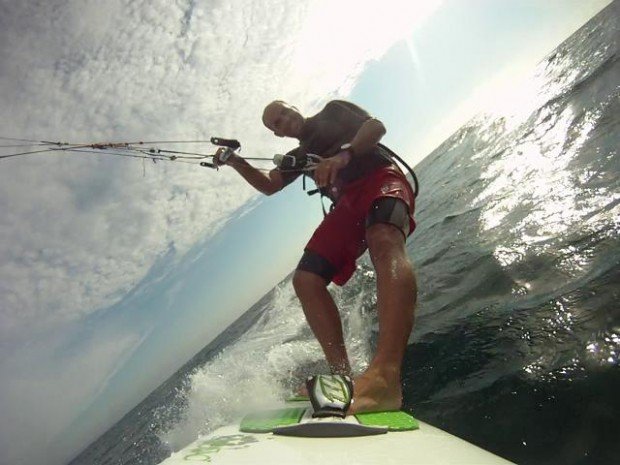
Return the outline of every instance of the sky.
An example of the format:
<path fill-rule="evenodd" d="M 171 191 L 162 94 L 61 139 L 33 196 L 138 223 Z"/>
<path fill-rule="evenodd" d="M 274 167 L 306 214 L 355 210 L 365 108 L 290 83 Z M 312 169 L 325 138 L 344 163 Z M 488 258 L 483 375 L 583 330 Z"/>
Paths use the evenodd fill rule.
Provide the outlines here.
<path fill-rule="evenodd" d="M 384 1 L 370 9 L 355 1 L 290 0 L 176 1 L 0 0 L 0 136 L 82 142 L 137 140 L 203 140 L 213 136 L 240 138 L 245 156 L 269 156 L 291 149 L 295 142 L 276 138 L 259 123 L 263 106 L 275 98 L 288 100 L 309 116 L 335 97 L 354 101 L 383 121 L 389 131 L 383 140 L 414 166 L 476 113 L 511 97 L 510 89 L 562 41 L 610 2 L 603 0 L 462 0 Z M 292 270 L 309 236 L 322 217 L 319 199 L 304 194 L 299 181 L 275 197 L 260 197 L 230 169 L 213 170 L 176 163 L 152 163 L 109 156 L 53 153 L 0 160 L 0 463 L 64 463 L 110 427 Z"/>

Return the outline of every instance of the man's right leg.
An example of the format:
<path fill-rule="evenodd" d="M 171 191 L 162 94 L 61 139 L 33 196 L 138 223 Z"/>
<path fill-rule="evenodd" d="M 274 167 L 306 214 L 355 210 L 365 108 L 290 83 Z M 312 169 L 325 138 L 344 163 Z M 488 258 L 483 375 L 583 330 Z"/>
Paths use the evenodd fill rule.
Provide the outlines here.
<path fill-rule="evenodd" d="M 341 319 L 336 305 L 327 288 L 328 281 L 323 277 L 313 272 L 297 269 L 293 278 L 293 284 L 297 295 L 301 302 L 306 319 L 322 348 L 332 373 L 351 375 L 351 369 L 344 341 Z"/>

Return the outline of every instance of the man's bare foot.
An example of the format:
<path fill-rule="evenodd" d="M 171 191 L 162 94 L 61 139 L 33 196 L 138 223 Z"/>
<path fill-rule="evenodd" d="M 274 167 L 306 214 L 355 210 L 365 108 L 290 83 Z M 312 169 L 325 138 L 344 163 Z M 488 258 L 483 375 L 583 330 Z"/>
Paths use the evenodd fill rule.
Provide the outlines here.
<path fill-rule="evenodd" d="M 389 411 L 398 410 L 402 407 L 402 390 L 400 378 L 400 374 L 398 370 L 378 369 L 369 368 L 366 372 L 354 379 L 354 394 L 353 401 L 349 409 L 348 414 L 353 414 L 367 412 Z"/>

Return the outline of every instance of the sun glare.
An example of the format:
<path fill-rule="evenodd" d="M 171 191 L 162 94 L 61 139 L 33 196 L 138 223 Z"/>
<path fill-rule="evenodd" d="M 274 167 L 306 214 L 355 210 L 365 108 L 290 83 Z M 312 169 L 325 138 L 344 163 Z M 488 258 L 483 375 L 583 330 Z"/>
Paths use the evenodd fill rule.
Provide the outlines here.
<path fill-rule="evenodd" d="M 438 9 L 443 0 L 385 0 L 370 7 L 362 2 L 351 0 L 317 0 L 309 6 L 306 22 L 298 37 L 293 60 L 294 73 L 300 78 L 311 79 L 327 91 L 344 86 L 356 77 L 368 61 L 380 58 L 394 43 L 406 38 Z"/>

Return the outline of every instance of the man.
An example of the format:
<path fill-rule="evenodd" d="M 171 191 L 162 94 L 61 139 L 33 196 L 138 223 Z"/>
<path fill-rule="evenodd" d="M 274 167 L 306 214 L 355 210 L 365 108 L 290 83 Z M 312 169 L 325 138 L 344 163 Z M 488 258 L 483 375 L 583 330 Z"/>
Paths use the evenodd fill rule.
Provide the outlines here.
<path fill-rule="evenodd" d="M 263 124 L 277 136 L 297 138 L 301 145 L 287 154 L 303 162 L 309 153 L 323 157 L 311 174 L 320 190 L 333 200 L 335 206 L 319 226 L 307 245 L 293 278 L 293 284 L 308 322 L 323 350 L 330 368 L 334 373 L 352 375 L 337 307 L 327 288 L 329 282 L 344 285 L 354 272 L 356 259 L 368 248 L 376 272 L 379 324 L 379 336 L 376 354 L 366 371 L 354 379 L 354 396 L 349 413 L 372 411 L 397 410 L 402 406 L 401 367 L 408 338 L 412 330 L 417 289 L 413 268 L 406 254 L 405 239 L 414 230 L 414 194 L 406 178 L 377 144 L 386 132 L 384 125 L 358 106 L 344 101 L 331 101 L 315 116 L 306 118 L 294 107 L 282 101 L 274 101 L 264 108 Z M 298 169 L 276 168 L 267 173 L 255 169 L 240 157 L 234 154 L 224 163 L 233 167 L 245 180 L 262 193 L 269 195 L 279 191 L 303 173 Z M 220 158 L 226 149 L 220 149 L 215 155 L 215 164 L 223 164 Z"/>

